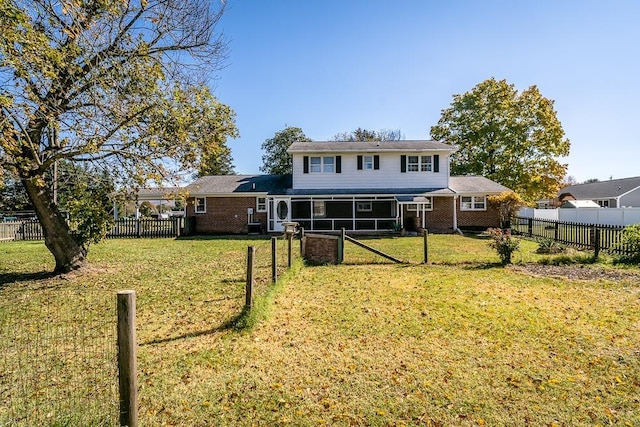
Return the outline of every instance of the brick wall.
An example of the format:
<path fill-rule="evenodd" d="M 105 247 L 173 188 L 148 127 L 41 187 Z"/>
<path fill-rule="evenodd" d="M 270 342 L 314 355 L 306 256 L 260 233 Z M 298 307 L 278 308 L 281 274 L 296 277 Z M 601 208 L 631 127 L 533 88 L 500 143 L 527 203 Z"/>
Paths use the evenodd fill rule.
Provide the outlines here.
<path fill-rule="evenodd" d="M 254 222 L 262 223 L 261 232 L 266 232 L 267 224 L 267 216 L 266 212 L 256 212 L 256 197 L 206 197 L 206 213 L 195 213 L 195 198 L 189 198 L 187 205 L 187 217 L 195 217 L 195 233 L 202 234 L 244 234 L 248 232 L 248 221 L 247 208 L 253 208 L 254 212 L 253 216 Z"/>
<path fill-rule="evenodd" d="M 426 228 L 431 232 L 438 231 L 451 230 L 453 226 L 453 202 L 451 197 L 433 197 L 433 210 L 425 212 L 425 220 Z M 485 211 L 460 211 L 460 200 L 458 199 L 456 206 L 458 227 L 463 228 L 468 227 L 477 228 L 499 227 L 499 214 L 497 209 L 489 208 Z M 422 218 L 416 218 L 417 212 L 409 212 L 404 210 L 404 220 L 406 225 L 415 218 L 418 230 L 421 231 L 422 223 Z"/>
<path fill-rule="evenodd" d="M 303 255 L 306 261 L 316 264 L 338 264 L 338 242 L 339 238 L 336 236 L 312 234 L 306 234 L 303 238 Z"/>

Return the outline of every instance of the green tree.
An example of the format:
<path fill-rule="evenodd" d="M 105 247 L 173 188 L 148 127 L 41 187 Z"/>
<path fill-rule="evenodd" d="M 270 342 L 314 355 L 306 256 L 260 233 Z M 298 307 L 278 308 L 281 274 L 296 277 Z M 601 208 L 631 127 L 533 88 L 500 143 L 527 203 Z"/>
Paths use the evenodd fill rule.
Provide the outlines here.
<path fill-rule="evenodd" d="M 197 176 L 200 177 L 210 175 L 234 175 L 235 173 L 231 151 L 225 144 L 220 144 L 218 148 L 215 152 L 203 155 L 199 164 Z"/>
<path fill-rule="evenodd" d="M 359 127 L 353 131 L 349 132 L 341 132 L 334 135 L 331 139 L 334 141 L 347 141 L 351 142 L 362 141 L 379 141 L 400 140 L 404 138 L 400 130 L 393 130 L 383 129 L 379 131 L 373 131 L 365 129 Z"/>
<path fill-rule="evenodd" d="M 203 156 L 215 152 L 227 137 L 236 135 L 233 113 L 218 102 L 203 83 L 225 57 L 225 41 L 215 30 L 224 9 L 224 1 L 219 4 L 204 0 L 105 0 L 97 1 L 53 0 L 0 0 L 0 159 L 2 169 L 14 174 L 22 183 L 45 232 L 45 244 L 55 258 L 57 273 L 82 267 L 86 260 L 88 236 L 73 233 L 51 196 L 45 177 L 55 162 L 64 159 L 76 163 L 90 163 L 93 168 L 107 171 L 116 186 L 132 185 L 143 186 L 147 181 L 168 179 L 179 170 L 197 168 Z"/>
<path fill-rule="evenodd" d="M 451 157 L 451 171 L 453 175 L 482 175 L 508 187 L 520 194 L 525 201 L 529 202 L 556 195 L 568 167 L 556 158 L 569 155 L 570 141 L 564 138 L 564 132 L 553 108 L 553 101 L 542 96 L 536 86 L 532 86 L 520 93 L 505 80 L 498 81 L 492 78 L 478 84 L 468 93 L 454 95 L 450 107 L 443 110 L 439 123 L 431 128 L 431 137 L 455 145 L 459 148 Z"/>
<path fill-rule="evenodd" d="M 259 168 L 263 173 L 279 175 L 292 173 L 292 158 L 286 151 L 292 143 L 298 141 L 308 142 L 312 140 L 305 135 L 301 128 L 288 126 L 286 128 L 275 133 L 274 137 L 266 140 L 261 147 L 264 153 L 262 157 L 263 165 Z"/>

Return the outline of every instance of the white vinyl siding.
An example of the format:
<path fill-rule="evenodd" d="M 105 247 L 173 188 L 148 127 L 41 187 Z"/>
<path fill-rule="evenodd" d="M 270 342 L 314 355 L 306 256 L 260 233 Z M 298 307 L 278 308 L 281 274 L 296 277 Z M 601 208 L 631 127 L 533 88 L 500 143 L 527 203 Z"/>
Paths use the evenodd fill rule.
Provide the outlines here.
<path fill-rule="evenodd" d="M 366 173 L 357 169 L 357 153 L 334 153 L 341 156 L 341 173 L 311 173 L 311 160 L 314 156 L 319 159 L 326 156 L 320 153 L 298 154 L 293 154 L 293 189 L 396 189 L 419 188 L 447 188 L 449 183 L 449 165 L 447 152 L 433 153 L 440 155 L 440 173 L 401 173 L 401 155 L 406 153 L 397 152 L 379 154 L 379 170 Z M 309 156 L 309 173 L 304 173 L 304 155 Z M 418 165 L 429 163 L 421 162 L 425 156 L 418 155 Z M 363 170 L 365 158 L 370 154 L 363 154 Z M 427 155 L 433 162 L 433 155 Z"/>

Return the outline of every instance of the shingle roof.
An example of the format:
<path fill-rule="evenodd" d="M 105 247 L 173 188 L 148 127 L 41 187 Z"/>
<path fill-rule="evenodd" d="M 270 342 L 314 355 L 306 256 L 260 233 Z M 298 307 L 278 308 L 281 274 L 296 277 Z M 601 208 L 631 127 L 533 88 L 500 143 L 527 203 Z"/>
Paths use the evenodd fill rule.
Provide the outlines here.
<path fill-rule="evenodd" d="M 283 194 L 292 186 L 291 175 L 225 175 L 223 176 L 206 176 L 199 178 L 194 182 L 185 187 L 191 196 L 198 196 L 217 195 L 239 193 L 250 193 Z"/>
<path fill-rule="evenodd" d="M 436 141 L 422 140 L 405 140 L 403 141 L 369 141 L 365 142 L 361 141 L 356 142 L 344 141 L 328 141 L 296 142 L 292 143 L 288 150 L 288 153 L 307 153 L 330 152 L 382 152 L 380 151 L 395 152 L 430 151 L 448 151 L 452 152 L 456 150 L 455 146 Z"/>
<path fill-rule="evenodd" d="M 225 195 L 237 193 L 260 193 L 272 195 L 311 196 L 326 195 L 433 195 L 431 196 L 462 194 L 498 194 L 505 191 L 510 191 L 507 187 L 480 176 L 462 176 L 450 177 L 449 188 L 361 188 L 339 189 L 292 189 L 291 175 L 226 175 L 222 176 L 204 176 L 184 188 L 192 196 L 204 196 Z"/>
<path fill-rule="evenodd" d="M 577 199 L 595 199 L 614 198 L 640 187 L 640 177 L 632 177 L 630 178 L 619 179 L 582 184 L 578 184 L 566 187 L 560 190 L 558 194 L 571 194 Z"/>
<path fill-rule="evenodd" d="M 480 193 L 489 194 L 493 193 L 498 194 L 507 191 L 511 191 L 510 189 L 483 176 L 451 176 L 449 182 L 449 187 L 458 194 L 473 193 Z"/>
<path fill-rule="evenodd" d="M 184 190 L 182 187 L 159 187 L 157 188 L 142 188 L 137 190 L 137 196 L 138 200 L 165 200 L 172 199 Z"/>

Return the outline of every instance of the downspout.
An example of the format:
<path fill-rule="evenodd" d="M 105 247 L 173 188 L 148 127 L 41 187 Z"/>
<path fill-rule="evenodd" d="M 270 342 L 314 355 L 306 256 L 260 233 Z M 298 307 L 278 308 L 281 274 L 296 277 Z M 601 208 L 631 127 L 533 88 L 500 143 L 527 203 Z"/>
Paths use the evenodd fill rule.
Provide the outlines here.
<path fill-rule="evenodd" d="M 457 203 L 458 197 L 456 194 L 453 198 L 453 230 L 458 233 L 458 234 L 463 235 L 462 231 L 458 228 L 457 221 Z"/>

